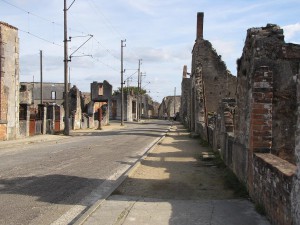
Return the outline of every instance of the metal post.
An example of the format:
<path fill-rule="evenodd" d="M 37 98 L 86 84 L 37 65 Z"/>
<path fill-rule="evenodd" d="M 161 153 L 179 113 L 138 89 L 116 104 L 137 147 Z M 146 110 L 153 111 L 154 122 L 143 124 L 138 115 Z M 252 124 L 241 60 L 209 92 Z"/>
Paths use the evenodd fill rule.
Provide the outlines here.
<path fill-rule="evenodd" d="M 67 29 L 67 0 L 64 0 L 64 107 L 65 111 L 64 124 L 65 124 L 64 133 L 65 135 L 69 135 L 70 134 L 69 119 L 69 101 L 68 94 L 69 90 L 68 89 L 68 48 Z"/>
<path fill-rule="evenodd" d="M 121 126 L 124 126 L 124 96 L 123 83 L 124 85 L 123 79 L 123 75 L 124 71 L 123 66 L 123 47 L 125 47 L 127 46 L 122 44 L 127 41 L 125 40 L 121 40 Z"/>
<path fill-rule="evenodd" d="M 43 102 L 43 74 L 42 70 L 43 72 L 42 63 L 42 50 L 40 50 L 40 103 L 42 106 Z"/>
<path fill-rule="evenodd" d="M 137 101 L 137 121 L 141 120 L 140 119 L 140 113 L 141 115 L 140 108 L 140 67 L 142 59 L 139 59 L 138 72 L 138 86 Z"/>

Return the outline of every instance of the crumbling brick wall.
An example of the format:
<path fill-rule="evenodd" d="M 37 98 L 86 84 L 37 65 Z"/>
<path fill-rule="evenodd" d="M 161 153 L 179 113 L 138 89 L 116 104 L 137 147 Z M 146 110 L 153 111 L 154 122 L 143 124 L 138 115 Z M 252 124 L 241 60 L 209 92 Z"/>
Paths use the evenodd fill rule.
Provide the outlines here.
<path fill-rule="evenodd" d="M 221 154 L 223 159 L 225 163 L 228 167 L 232 168 L 232 148 L 228 147 L 228 140 L 229 136 L 233 136 L 234 128 L 233 130 L 234 124 L 234 114 L 236 106 L 236 100 L 233 98 L 224 98 L 220 104 L 219 107 L 216 118 L 214 133 L 213 149 L 216 151 L 220 149 Z"/>
<path fill-rule="evenodd" d="M 198 13 L 197 18 L 197 34 L 196 41 L 193 48 L 192 55 L 191 85 L 191 124 L 190 126 L 191 130 L 205 134 L 205 128 L 207 121 L 207 114 L 210 112 L 216 112 L 218 109 L 219 102 L 226 97 L 234 98 L 236 90 L 236 78 L 227 69 L 225 64 L 212 46 L 212 44 L 208 41 L 203 39 L 203 13 Z"/>
<path fill-rule="evenodd" d="M 239 162 L 245 160 L 246 169 L 244 174 L 240 174 L 235 171 L 241 179 L 247 182 L 250 196 L 257 202 L 261 204 L 265 207 L 267 214 L 273 224 L 295 224 L 292 219 L 292 204 L 291 191 L 293 184 L 293 178 L 295 171 L 295 136 L 297 120 L 297 105 L 296 76 L 299 70 L 300 54 L 300 45 L 286 44 L 284 41 L 283 30 L 277 25 L 269 24 L 265 27 L 259 28 L 252 28 L 248 30 L 242 57 L 237 60 L 238 68 L 237 103 L 237 107 L 235 117 L 235 141 L 240 147 L 238 148 L 234 147 L 234 152 L 240 158 L 233 158 L 233 161 Z"/>
<path fill-rule="evenodd" d="M 242 57 L 237 61 L 238 65 L 237 105 L 235 129 L 235 133 L 236 139 L 239 143 L 243 143 L 246 147 L 249 146 L 250 116 L 249 106 L 251 103 L 252 96 L 249 94 L 252 87 L 253 79 L 253 75 L 259 66 L 268 66 L 273 75 L 272 126 L 272 146 L 271 153 L 276 155 L 292 163 L 295 163 L 294 152 L 295 142 L 294 138 L 296 119 L 296 85 L 295 78 L 299 65 L 299 54 L 300 46 L 288 44 L 284 42 L 283 30 L 276 25 L 269 24 L 265 27 L 259 28 L 252 28 L 248 30 Z"/>
<path fill-rule="evenodd" d="M 0 22 L 0 140 L 17 139 L 19 132 L 19 46 L 18 29 L 4 22 Z"/>

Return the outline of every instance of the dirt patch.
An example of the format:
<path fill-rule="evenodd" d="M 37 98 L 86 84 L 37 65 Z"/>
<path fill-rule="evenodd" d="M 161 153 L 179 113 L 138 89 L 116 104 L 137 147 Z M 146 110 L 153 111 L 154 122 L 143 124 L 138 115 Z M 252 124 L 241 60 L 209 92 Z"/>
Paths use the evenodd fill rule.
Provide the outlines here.
<path fill-rule="evenodd" d="M 126 195 L 165 199 L 185 199 L 202 200 L 225 199 L 231 199 L 235 198 L 233 190 L 225 187 L 224 183 L 226 174 L 226 169 L 217 167 L 214 161 L 204 161 L 200 159 L 201 152 L 206 152 L 210 150 L 206 147 L 199 145 L 199 139 L 193 139 L 189 137 L 189 134 L 183 126 L 178 124 L 173 126 L 168 134 L 163 140 L 148 156 L 141 164 L 123 183 L 114 193 Z"/>

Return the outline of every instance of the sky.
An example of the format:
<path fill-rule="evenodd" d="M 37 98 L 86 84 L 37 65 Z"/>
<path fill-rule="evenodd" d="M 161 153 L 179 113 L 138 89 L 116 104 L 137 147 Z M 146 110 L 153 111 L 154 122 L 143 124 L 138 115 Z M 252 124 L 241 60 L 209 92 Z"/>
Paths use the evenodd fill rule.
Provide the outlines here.
<path fill-rule="evenodd" d="M 300 0 L 173 0 L 76 0 L 67 12 L 68 16 L 68 35 L 72 40 L 68 42 L 70 55 L 85 42 L 87 43 L 74 53 L 69 64 L 70 82 L 84 92 L 90 92 L 90 84 L 94 81 L 102 82 L 106 80 L 113 85 L 114 90 L 121 86 L 121 40 L 126 40 L 124 50 L 125 86 L 137 86 L 137 72 L 139 59 L 141 58 L 142 86 L 154 100 L 161 102 L 164 96 L 173 95 L 176 87 L 176 95 L 180 95 L 183 65 L 187 65 L 190 72 L 191 68 L 191 53 L 196 37 L 196 26 L 197 12 L 204 12 L 204 39 L 209 40 L 223 60 L 232 74 L 236 75 L 236 59 L 241 56 L 246 35 L 247 29 L 254 27 L 262 27 L 269 23 L 276 24 L 284 29 L 285 41 L 300 44 Z M 14 26 L 19 29 L 20 48 L 20 82 L 40 82 L 40 49 L 43 53 L 43 82 L 64 82 L 63 45 L 63 0 L 0 0 L 0 20 Z M 90 34 L 94 36 L 87 42 Z M 69 6 L 74 0 L 68 0 Z"/>

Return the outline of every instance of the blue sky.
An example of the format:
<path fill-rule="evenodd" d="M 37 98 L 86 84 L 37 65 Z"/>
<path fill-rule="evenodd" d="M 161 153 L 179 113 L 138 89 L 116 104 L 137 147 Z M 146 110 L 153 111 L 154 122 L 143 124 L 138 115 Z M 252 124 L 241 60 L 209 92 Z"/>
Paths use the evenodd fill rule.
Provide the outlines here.
<path fill-rule="evenodd" d="M 175 86 L 179 95 L 180 91 L 183 65 L 187 65 L 190 72 L 191 60 L 191 53 L 196 35 L 196 24 L 197 12 L 204 12 L 204 38 L 210 41 L 225 62 L 232 74 L 236 74 L 236 59 L 241 56 L 247 29 L 253 27 L 260 27 L 270 23 L 279 24 L 284 30 L 286 42 L 300 43 L 300 0 L 234 0 L 228 1 L 222 0 L 118 0 L 108 1 L 96 0 L 76 0 L 68 12 L 68 23 L 69 27 L 68 36 L 84 36 L 91 33 L 94 37 L 80 50 L 79 55 L 93 55 L 91 56 L 71 58 L 73 62 L 69 63 L 71 83 L 77 86 L 82 91 L 90 91 L 90 82 L 106 80 L 112 84 L 115 89 L 120 86 L 120 43 L 122 39 L 126 39 L 126 46 L 124 50 L 124 68 L 126 69 L 125 78 L 130 77 L 129 85 L 137 85 L 137 77 L 138 59 L 142 59 L 141 71 L 146 73 L 142 85 L 154 99 L 160 102 L 164 96 L 173 95 Z M 39 81 L 39 51 L 43 49 L 44 75 L 43 81 L 48 82 L 63 82 L 63 0 L 0 0 L 0 20 L 8 23 L 19 28 L 20 46 L 20 81 Z M 73 38 L 69 45 L 71 53 L 86 40 L 86 37 Z M 46 40 L 41 40 L 34 36 L 36 36 Z M 69 4 L 73 1 L 68 0 Z"/>

